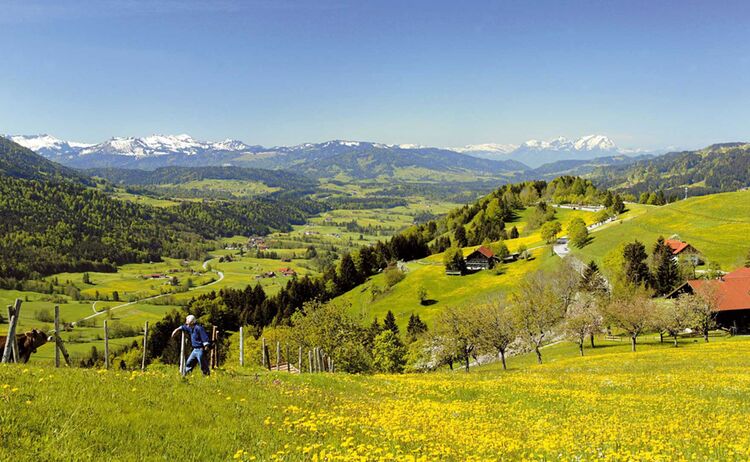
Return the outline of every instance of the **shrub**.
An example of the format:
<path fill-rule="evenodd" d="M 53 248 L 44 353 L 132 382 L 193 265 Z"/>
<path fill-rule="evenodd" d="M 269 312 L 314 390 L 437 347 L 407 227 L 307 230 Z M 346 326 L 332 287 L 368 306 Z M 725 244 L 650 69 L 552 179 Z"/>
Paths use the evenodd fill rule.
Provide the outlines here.
<path fill-rule="evenodd" d="M 389 288 L 392 287 L 406 277 L 404 273 L 396 266 L 390 266 L 384 271 L 386 283 Z"/>
<path fill-rule="evenodd" d="M 49 323 L 54 322 L 54 316 L 50 309 L 44 308 L 35 311 L 34 318 L 35 319 L 41 322 Z"/>

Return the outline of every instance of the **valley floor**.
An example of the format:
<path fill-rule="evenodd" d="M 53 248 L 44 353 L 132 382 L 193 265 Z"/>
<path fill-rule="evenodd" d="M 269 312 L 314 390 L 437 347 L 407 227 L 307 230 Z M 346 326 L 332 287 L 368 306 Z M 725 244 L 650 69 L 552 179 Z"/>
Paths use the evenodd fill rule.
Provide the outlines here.
<path fill-rule="evenodd" d="M 493 460 L 747 460 L 750 456 L 750 434 L 745 430 L 750 413 L 750 337 L 713 338 L 709 344 L 686 338 L 677 349 L 648 338 L 637 353 L 629 353 L 627 344 L 606 343 L 578 358 L 572 345 L 562 344 L 543 349 L 549 363 L 537 367 L 528 357 L 510 358 L 511 371 L 502 372 L 494 364 L 465 373 L 461 371 L 416 375 L 353 376 L 340 374 L 294 375 L 228 367 L 205 379 L 197 375 L 181 381 L 175 367 L 153 366 L 147 373 L 7 365 L 0 368 L 0 460 L 18 460 Z"/>

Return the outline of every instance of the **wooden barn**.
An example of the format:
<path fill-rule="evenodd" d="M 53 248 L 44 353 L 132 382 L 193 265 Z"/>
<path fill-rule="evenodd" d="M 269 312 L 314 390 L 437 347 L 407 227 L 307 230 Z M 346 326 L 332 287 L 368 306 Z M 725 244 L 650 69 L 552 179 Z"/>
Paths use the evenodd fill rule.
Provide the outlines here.
<path fill-rule="evenodd" d="M 666 297 L 675 298 L 681 294 L 687 293 L 691 294 L 697 292 L 704 284 L 715 284 L 718 298 L 718 306 L 716 312 L 716 321 L 721 328 L 734 329 L 739 332 L 750 332 L 750 268 L 742 268 L 725 275 L 721 278 L 716 280 L 689 280 Z"/>
<path fill-rule="evenodd" d="M 465 258 L 466 265 L 466 269 L 470 271 L 479 271 L 493 268 L 498 259 L 494 254 L 492 250 L 485 246 L 481 246 Z"/>

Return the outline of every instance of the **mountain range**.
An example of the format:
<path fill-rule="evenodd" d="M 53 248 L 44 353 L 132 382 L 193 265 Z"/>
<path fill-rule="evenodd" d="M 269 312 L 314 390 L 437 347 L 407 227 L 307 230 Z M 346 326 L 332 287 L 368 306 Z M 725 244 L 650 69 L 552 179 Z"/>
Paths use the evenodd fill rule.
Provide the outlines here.
<path fill-rule="evenodd" d="M 587 173 L 600 166 L 627 164 L 644 158 L 642 152 L 620 150 L 611 139 L 603 135 L 591 135 L 572 140 L 562 137 L 547 141 L 530 140 L 519 145 L 487 144 L 471 145 L 460 148 L 442 148 L 403 144 L 398 145 L 358 141 L 336 140 L 292 146 L 263 147 L 232 139 L 217 142 L 197 140 L 187 134 L 177 135 L 154 135 L 143 137 L 115 137 L 96 145 L 62 140 L 49 135 L 23 135 L 7 136 L 13 141 L 63 165 L 80 169 L 101 168 L 121 168 L 151 170 L 163 167 L 181 166 L 190 167 L 227 166 L 273 169 L 290 169 L 313 178 L 365 179 L 390 178 L 426 181 L 472 181 L 497 177 L 545 176 L 561 173 L 574 174 Z"/>
<path fill-rule="evenodd" d="M 573 160 L 590 160 L 600 158 L 609 158 L 621 156 L 635 156 L 660 154 L 664 151 L 649 151 L 641 149 L 622 149 L 617 146 L 612 139 L 604 135 L 587 135 L 573 140 L 562 137 L 555 138 L 551 140 L 529 140 L 519 145 L 490 143 L 486 144 L 469 145 L 458 148 L 449 148 L 455 151 L 478 157 L 497 160 L 517 160 L 533 168 L 554 162 Z"/>

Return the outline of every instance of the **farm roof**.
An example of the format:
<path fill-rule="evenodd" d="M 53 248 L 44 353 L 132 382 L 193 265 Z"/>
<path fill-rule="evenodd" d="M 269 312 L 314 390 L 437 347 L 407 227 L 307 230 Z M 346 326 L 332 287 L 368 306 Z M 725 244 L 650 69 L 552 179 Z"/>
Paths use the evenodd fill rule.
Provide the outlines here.
<path fill-rule="evenodd" d="M 494 252 L 489 248 L 485 246 L 480 246 L 479 248 L 474 251 L 471 255 L 478 252 L 482 255 L 487 258 L 491 258 L 494 257 Z"/>
<path fill-rule="evenodd" d="M 666 245 L 672 249 L 672 254 L 676 255 L 691 246 L 687 242 L 683 242 L 679 240 L 669 239 L 664 241 Z"/>
<path fill-rule="evenodd" d="M 750 309 L 750 268 L 742 268 L 726 275 L 721 280 L 693 280 L 686 282 L 694 291 L 707 284 L 716 284 L 720 295 L 717 311 L 724 311 Z"/>

